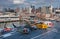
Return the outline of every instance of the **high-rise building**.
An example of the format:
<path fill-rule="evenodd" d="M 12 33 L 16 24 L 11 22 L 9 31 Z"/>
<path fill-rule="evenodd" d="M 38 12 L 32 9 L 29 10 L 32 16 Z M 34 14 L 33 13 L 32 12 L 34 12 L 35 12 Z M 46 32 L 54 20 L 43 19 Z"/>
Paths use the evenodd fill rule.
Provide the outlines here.
<path fill-rule="evenodd" d="M 29 11 L 29 13 L 33 13 L 31 12 L 32 10 L 32 8 L 30 6 Z"/>
<path fill-rule="evenodd" d="M 31 5 L 32 10 L 30 11 L 33 13 L 35 13 L 35 6 L 33 6 Z"/>
<path fill-rule="evenodd" d="M 53 13 L 53 7 L 52 4 L 49 8 L 50 13 Z"/>
<path fill-rule="evenodd" d="M 53 6 L 44 6 L 41 8 L 41 12 L 46 13 L 52 13 L 53 8 L 51 7 Z"/>
<path fill-rule="evenodd" d="M 42 6 L 44 7 L 41 7 L 41 12 L 46 13 L 46 7 Z"/>
<path fill-rule="evenodd" d="M 36 13 L 41 13 L 41 7 L 40 7 L 34 11 L 36 11 Z"/>

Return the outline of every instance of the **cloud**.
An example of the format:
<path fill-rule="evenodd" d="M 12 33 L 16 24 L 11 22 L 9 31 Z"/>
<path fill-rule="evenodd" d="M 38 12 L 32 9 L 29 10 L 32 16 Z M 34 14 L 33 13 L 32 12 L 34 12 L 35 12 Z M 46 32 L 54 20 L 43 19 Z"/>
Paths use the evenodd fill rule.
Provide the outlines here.
<path fill-rule="evenodd" d="M 22 4 L 27 0 L 13 0 L 13 4 Z"/>
<path fill-rule="evenodd" d="M 34 5 L 38 5 L 39 3 L 39 5 L 43 3 L 43 0 L 32 0 L 34 1 L 30 1 L 30 4 Z"/>
<path fill-rule="evenodd" d="M 24 5 L 29 6 L 30 4 L 31 3 L 25 2 Z"/>

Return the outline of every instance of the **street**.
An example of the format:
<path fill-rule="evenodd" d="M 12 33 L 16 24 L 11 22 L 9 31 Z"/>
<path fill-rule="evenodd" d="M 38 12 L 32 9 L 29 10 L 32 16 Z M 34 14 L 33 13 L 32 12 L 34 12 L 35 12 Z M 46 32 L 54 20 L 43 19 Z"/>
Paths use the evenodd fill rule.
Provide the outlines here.
<path fill-rule="evenodd" d="M 60 23 L 60 22 L 54 22 L 55 24 L 54 28 L 49 28 L 46 30 L 38 30 L 40 29 L 32 31 L 28 34 L 23 34 L 16 32 L 10 33 L 8 36 L 4 35 L 6 36 L 2 35 L 4 36 L 0 38 L 3 39 L 60 39 L 60 25 L 59 27 Z"/>

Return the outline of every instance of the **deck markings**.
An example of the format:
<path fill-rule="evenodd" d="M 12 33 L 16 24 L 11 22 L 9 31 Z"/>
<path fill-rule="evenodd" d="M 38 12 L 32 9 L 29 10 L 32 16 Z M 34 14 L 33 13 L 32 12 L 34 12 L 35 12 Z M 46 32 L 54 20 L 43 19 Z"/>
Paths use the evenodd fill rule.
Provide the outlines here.
<path fill-rule="evenodd" d="M 47 31 L 47 32 L 36 36 L 30 39 L 34 39 L 42 36 L 47 34 L 53 31 L 55 31 L 55 29 L 51 29 L 53 30 Z M 42 37 L 42 38 L 43 38 L 44 37 Z"/>

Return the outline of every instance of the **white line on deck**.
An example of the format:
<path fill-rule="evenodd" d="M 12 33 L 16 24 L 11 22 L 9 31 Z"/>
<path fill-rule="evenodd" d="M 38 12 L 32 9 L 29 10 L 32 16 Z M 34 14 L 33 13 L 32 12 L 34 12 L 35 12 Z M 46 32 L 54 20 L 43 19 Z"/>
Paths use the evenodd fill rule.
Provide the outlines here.
<path fill-rule="evenodd" d="M 16 32 L 11 32 L 0 36 L 1 37 L 5 38 L 6 37 L 13 35 L 13 33 L 14 33 Z"/>
<path fill-rule="evenodd" d="M 47 31 L 47 32 L 36 36 L 30 39 L 34 39 L 44 35 L 50 33 L 50 32 L 56 30 L 54 29 L 50 30 L 52 31 Z"/>
<path fill-rule="evenodd" d="M 55 29 L 51 30 L 54 32 L 57 32 L 57 30 Z M 39 39 L 42 39 L 46 36 L 44 36 Z"/>

